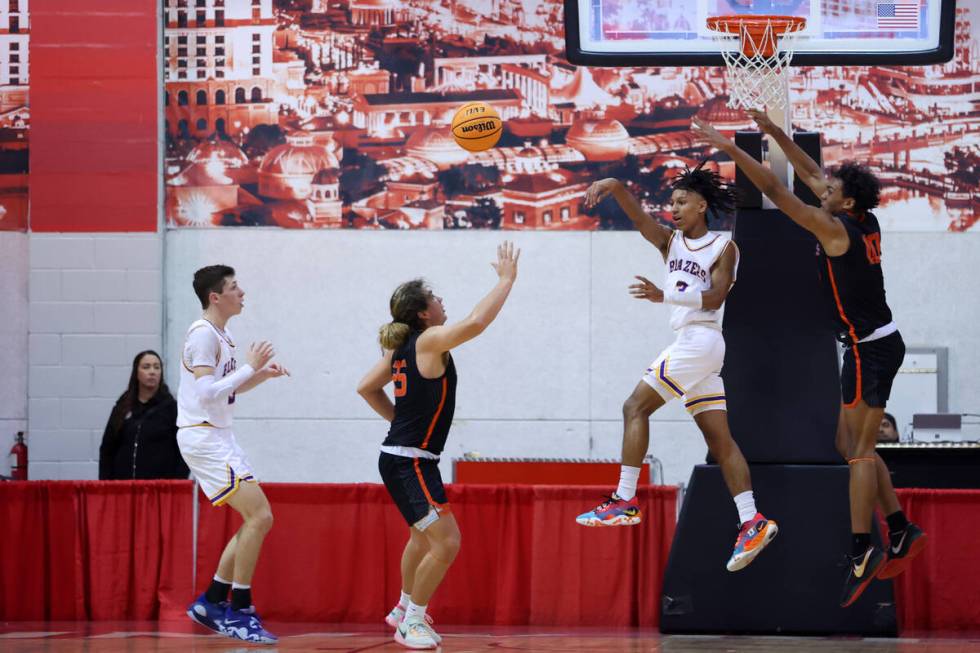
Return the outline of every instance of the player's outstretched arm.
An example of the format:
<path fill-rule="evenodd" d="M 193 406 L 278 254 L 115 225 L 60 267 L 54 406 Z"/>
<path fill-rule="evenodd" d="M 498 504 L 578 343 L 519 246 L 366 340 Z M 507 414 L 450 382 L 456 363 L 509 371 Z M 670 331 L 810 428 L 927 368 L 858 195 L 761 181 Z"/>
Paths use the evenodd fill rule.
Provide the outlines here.
<path fill-rule="evenodd" d="M 761 132 L 772 137 L 780 148 L 786 155 L 788 160 L 792 165 L 797 176 L 820 198 L 827 190 L 827 180 L 820 166 L 779 127 L 774 123 L 764 111 L 758 110 L 748 110 L 747 112 L 755 121 Z"/>
<path fill-rule="evenodd" d="M 756 187 L 772 201 L 777 208 L 802 227 L 813 233 L 829 255 L 836 256 L 846 251 L 849 244 L 847 232 L 840 220 L 823 209 L 806 204 L 789 191 L 772 172 L 704 121 L 695 118 L 693 122 L 696 134 L 707 143 L 730 156 L 735 163 Z"/>
<path fill-rule="evenodd" d="M 358 384 L 357 391 L 373 410 L 390 423 L 394 418 L 394 405 L 383 388 L 392 380 L 391 362 L 393 350 L 385 350 L 382 357 L 367 373 Z"/>
<path fill-rule="evenodd" d="M 644 238 L 656 246 L 660 251 L 666 255 L 666 250 L 672 231 L 666 227 L 659 224 L 655 219 L 645 212 L 637 199 L 619 180 L 612 178 L 607 178 L 592 184 L 586 192 L 585 203 L 586 208 L 591 209 L 611 194 Z"/>
<path fill-rule="evenodd" d="M 418 353 L 440 353 L 447 352 L 481 334 L 495 319 L 509 295 L 517 274 L 520 250 L 515 250 L 513 244 L 506 241 L 497 247 L 497 261 L 491 265 L 498 275 L 498 282 L 490 292 L 478 303 L 467 317 L 457 323 L 427 328 L 417 340 L 416 349 Z"/>

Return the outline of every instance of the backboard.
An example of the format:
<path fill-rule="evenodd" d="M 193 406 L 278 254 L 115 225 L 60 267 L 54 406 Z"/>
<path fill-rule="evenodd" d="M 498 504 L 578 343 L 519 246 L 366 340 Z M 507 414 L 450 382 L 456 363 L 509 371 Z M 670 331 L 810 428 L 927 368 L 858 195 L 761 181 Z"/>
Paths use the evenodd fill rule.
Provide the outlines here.
<path fill-rule="evenodd" d="M 741 14 L 801 16 L 807 19 L 806 29 L 801 33 L 791 65 L 919 65 L 945 62 L 952 58 L 954 44 L 955 0 L 565 0 L 566 51 L 569 62 L 581 65 L 619 66 L 691 66 L 724 65 L 706 25 L 708 16 Z"/>

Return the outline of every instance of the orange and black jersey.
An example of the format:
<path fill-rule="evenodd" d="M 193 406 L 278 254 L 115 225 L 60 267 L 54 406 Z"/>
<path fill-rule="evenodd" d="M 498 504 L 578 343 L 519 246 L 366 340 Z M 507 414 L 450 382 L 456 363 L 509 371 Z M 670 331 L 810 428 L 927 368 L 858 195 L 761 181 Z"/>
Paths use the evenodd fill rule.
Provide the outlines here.
<path fill-rule="evenodd" d="M 447 355 L 448 359 L 443 376 L 433 379 L 424 378 L 419 371 L 416 358 L 416 342 L 422 332 L 413 332 L 402 346 L 392 353 L 392 379 L 394 383 L 395 405 L 395 415 L 384 445 L 411 447 L 425 450 L 437 455 L 441 453 L 445 445 L 454 414 L 457 374 L 451 355 Z"/>
<path fill-rule="evenodd" d="M 846 252 L 836 257 L 827 256 L 818 244 L 817 251 L 820 261 L 820 273 L 825 279 L 828 293 L 832 298 L 834 314 L 841 340 L 846 343 L 857 342 L 881 327 L 892 322 L 892 313 L 887 305 L 881 263 L 881 230 L 876 217 L 870 212 L 858 217 L 843 214 L 838 216 L 847 232 L 849 240 L 849 246 Z"/>

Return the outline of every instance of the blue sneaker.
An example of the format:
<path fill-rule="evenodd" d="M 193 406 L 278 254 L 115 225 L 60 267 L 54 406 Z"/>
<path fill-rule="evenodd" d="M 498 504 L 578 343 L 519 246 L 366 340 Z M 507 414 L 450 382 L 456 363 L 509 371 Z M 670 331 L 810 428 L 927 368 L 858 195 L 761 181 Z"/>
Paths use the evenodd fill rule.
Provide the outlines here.
<path fill-rule="evenodd" d="M 628 501 L 621 498 L 614 492 L 594 509 L 578 516 L 576 520 L 578 524 L 591 527 L 600 526 L 619 526 L 640 524 L 642 517 L 636 496 Z"/>
<path fill-rule="evenodd" d="M 222 624 L 222 632 L 227 636 L 249 642 L 268 644 L 275 644 L 279 639 L 263 627 L 260 618 L 256 612 L 254 606 L 240 610 L 234 610 L 228 605 Z"/>
<path fill-rule="evenodd" d="M 229 601 L 223 601 L 217 604 L 211 603 L 207 601 L 203 593 L 187 608 L 187 613 L 190 618 L 199 624 L 208 628 L 218 633 L 224 634 L 222 627 L 226 611 L 229 605 Z"/>

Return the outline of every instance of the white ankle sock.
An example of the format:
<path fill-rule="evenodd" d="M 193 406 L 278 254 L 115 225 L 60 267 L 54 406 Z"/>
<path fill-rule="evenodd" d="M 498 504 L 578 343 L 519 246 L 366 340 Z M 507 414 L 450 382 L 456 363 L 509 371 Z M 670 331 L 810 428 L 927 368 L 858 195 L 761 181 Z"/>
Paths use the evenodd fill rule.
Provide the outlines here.
<path fill-rule="evenodd" d="M 409 600 L 404 619 L 406 622 L 419 621 L 424 621 L 426 609 L 427 606 L 420 606 L 415 604 Z"/>
<path fill-rule="evenodd" d="M 739 515 L 739 524 L 741 525 L 750 520 L 754 517 L 757 511 L 753 493 L 751 490 L 739 494 L 734 497 L 734 501 L 736 505 Z"/>
<path fill-rule="evenodd" d="M 636 494 L 636 488 L 641 469 L 640 467 L 634 467 L 623 465 L 621 467 L 621 474 L 618 487 L 616 493 L 619 497 L 627 501 L 633 498 Z"/>
<path fill-rule="evenodd" d="M 402 591 L 400 594 L 398 605 L 403 608 L 407 607 L 410 601 L 410 594 L 406 593 Z"/>

